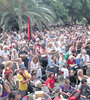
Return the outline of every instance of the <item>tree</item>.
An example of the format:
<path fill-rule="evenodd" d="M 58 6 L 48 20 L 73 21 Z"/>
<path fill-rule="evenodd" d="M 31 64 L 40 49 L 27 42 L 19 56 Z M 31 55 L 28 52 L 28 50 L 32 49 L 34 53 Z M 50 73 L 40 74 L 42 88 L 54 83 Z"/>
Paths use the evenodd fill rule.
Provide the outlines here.
<path fill-rule="evenodd" d="M 47 28 L 49 28 L 49 23 L 53 23 L 55 16 L 54 12 L 50 9 L 44 5 L 43 6 L 43 2 L 41 6 L 38 0 L 11 0 L 13 1 L 9 0 L 8 1 L 6 0 L 1 0 L 0 3 L 0 10 L 3 11 L 4 11 L 1 17 L 1 25 L 3 24 L 5 25 L 5 29 L 7 30 L 9 29 L 16 23 L 18 24 L 20 29 L 22 29 L 22 27 L 24 24 L 28 24 L 28 18 L 30 15 L 31 24 L 34 25 L 36 24 L 40 31 L 41 29 L 42 31 L 42 24 L 46 25 Z M 3 4 L 3 6 L 5 10 L 5 11 L 1 8 L 2 6 Z M 11 24 L 9 23 L 12 22 Z"/>
<path fill-rule="evenodd" d="M 44 3 L 51 7 L 54 11 L 56 15 L 56 17 L 55 22 L 59 22 L 57 21 L 61 20 L 65 23 L 69 22 L 68 21 L 69 16 L 68 13 L 69 10 L 65 8 L 62 2 L 59 1 L 61 0 L 43 0 Z"/>
<path fill-rule="evenodd" d="M 87 22 L 90 23 L 90 0 L 60 0 L 60 2 L 62 2 L 65 8 L 68 9 L 69 9 L 69 16 L 72 17 L 72 18 L 75 23 L 77 19 L 79 22 L 83 19 L 81 18 L 85 18 L 89 21 Z"/>

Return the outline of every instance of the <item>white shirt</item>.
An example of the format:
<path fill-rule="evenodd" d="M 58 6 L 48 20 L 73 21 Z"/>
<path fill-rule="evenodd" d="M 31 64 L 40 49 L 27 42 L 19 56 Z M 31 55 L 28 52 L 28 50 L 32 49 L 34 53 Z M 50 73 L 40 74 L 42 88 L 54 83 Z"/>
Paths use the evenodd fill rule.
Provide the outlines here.
<path fill-rule="evenodd" d="M 2 56 L 6 56 L 11 54 L 10 53 L 7 49 L 6 53 L 3 49 L 2 51 Z"/>

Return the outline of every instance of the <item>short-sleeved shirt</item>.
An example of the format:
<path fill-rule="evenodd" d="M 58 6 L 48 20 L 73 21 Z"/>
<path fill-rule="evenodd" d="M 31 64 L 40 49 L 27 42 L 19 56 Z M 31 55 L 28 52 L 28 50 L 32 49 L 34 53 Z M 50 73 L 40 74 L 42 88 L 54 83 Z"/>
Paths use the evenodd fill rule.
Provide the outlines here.
<path fill-rule="evenodd" d="M 70 85 L 66 88 L 68 89 L 65 89 L 65 84 L 63 84 L 59 87 L 63 90 L 62 91 L 66 93 L 70 91 L 71 90 L 71 86 Z"/>
<path fill-rule="evenodd" d="M 45 87 L 46 85 L 47 87 L 49 82 L 51 88 L 54 88 L 55 80 L 54 76 L 52 80 L 49 78 L 48 77 L 45 83 Z"/>
<path fill-rule="evenodd" d="M 28 83 L 22 84 L 21 80 L 22 81 L 25 80 L 22 75 L 18 74 L 17 73 L 17 77 L 19 82 L 19 90 L 23 91 L 27 90 L 28 87 Z M 30 77 L 29 73 L 25 70 L 25 71 L 24 75 L 25 74 L 28 80 Z"/>

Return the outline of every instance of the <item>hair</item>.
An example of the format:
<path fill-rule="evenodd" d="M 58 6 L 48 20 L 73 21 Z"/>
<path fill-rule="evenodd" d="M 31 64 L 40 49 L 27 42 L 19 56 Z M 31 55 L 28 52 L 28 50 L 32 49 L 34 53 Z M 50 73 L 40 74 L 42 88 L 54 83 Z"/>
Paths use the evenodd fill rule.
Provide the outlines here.
<path fill-rule="evenodd" d="M 38 63 L 38 61 L 39 61 L 37 56 L 34 56 L 32 59 L 33 62 L 36 58 Z"/>
<path fill-rule="evenodd" d="M 84 71 L 81 69 L 79 69 L 77 73 L 78 76 L 81 74 L 79 73 Z"/>
<path fill-rule="evenodd" d="M 82 85 L 85 81 L 86 82 L 88 81 L 86 79 L 82 79 L 81 81 Z"/>
<path fill-rule="evenodd" d="M 48 74 L 48 78 L 51 78 L 51 75 L 55 73 L 51 72 Z"/>
<path fill-rule="evenodd" d="M 17 50 L 16 49 L 12 49 L 12 53 L 14 53 L 14 50 L 17 54 Z"/>
<path fill-rule="evenodd" d="M 55 53 L 52 57 L 53 60 L 54 56 L 56 56 L 56 55 Z"/>
<path fill-rule="evenodd" d="M 13 62 L 12 61 L 7 61 L 5 64 L 5 66 L 6 70 L 9 65 L 13 65 Z"/>
<path fill-rule="evenodd" d="M 65 79 L 65 84 L 70 83 L 70 80 L 69 79 Z"/>
<path fill-rule="evenodd" d="M 13 72 L 11 70 L 6 70 L 6 72 L 5 72 L 5 79 L 7 79 L 9 81 L 8 77 L 9 77 L 10 74 Z M 8 75 L 7 72 L 8 72 Z M 9 71 L 9 72 L 8 71 Z"/>
<path fill-rule="evenodd" d="M 39 84 L 41 84 L 41 81 L 39 80 L 38 79 L 35 83 L 35 87 L 38 87 Z"/>
<path fill-rule="evenodd" d="M 36 75 L 36 70 L 33 70 L 31 73 L 32 76 Z"/>
<path fill-rule="evenodd" d="M 19 91 L 12 91 L 9 95 L 9 100 L 15 100 L 15 96 L 17 95 L 21 95 Z"/>

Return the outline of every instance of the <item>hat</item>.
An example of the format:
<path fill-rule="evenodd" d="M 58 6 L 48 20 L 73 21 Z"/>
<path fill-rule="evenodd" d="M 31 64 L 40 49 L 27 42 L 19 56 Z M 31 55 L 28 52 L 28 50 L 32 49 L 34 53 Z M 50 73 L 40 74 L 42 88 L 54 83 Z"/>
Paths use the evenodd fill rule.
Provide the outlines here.
<path fill-rule="evenodd" d="M 25 68 L 24 64 L 22 64 L 20 65 L 19 66 L 20 69 L 25 69 L 26 67 Z"/>
<path fill-rule="evenodd" d="M 12 74 L 12 70 L 6 70 L 4 74 L 5 74 L 5 78 L 7 78 L 7 77 L 11 72 Z"/>

